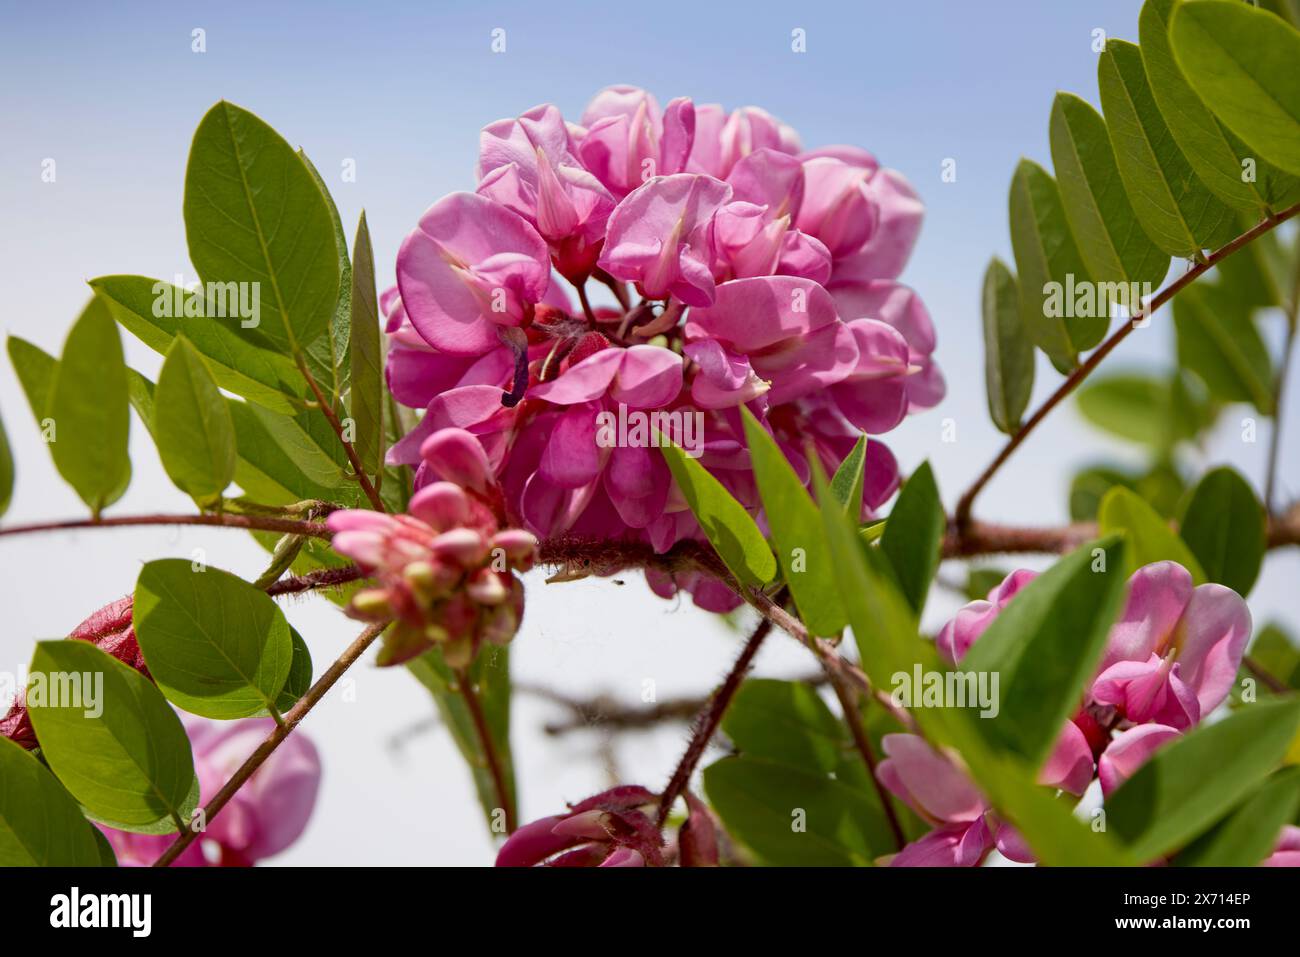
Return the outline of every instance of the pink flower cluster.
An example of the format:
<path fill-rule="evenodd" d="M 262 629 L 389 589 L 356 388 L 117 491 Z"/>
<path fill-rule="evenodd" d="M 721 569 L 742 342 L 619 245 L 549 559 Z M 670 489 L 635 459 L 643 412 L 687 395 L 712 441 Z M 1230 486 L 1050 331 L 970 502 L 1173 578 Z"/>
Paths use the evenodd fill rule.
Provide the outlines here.
<path fill-rule="evenodd" d="M 434 480 L 419 451 L 428 437 L 450 427 L 475 435 L 501 487 L 507 519 L 544 538 L 567 536 L 644 541 L 660 551 L 701 534 L 654 441 L 655 426 L 641 432 L 652 441 L 609 441 L 601 433 L 601 413 L 638 417 L 663 427 L 671 413 L 700 424 L 699 459 L 745 506 L 759 510 L 739 413 L 745 405 L 768 427 L 802 476 L 810 475 L 805 452 L 810 447 L 828 470 L 836 468 L 862 432 L 876 436 L 894 428 L 909 412 L 934 406 L 944 394 L 930 318 L 916 293 L 896 281 L 918 235 L 923 208 L 906 181 L 862 150 L 844 145 L 803 152 L 795 132 L 759 108 L 733 111 L 676 98 L 664 108 L 646 91 L 619 85 L 600 92 L 574 124 L 549 104 L 487 126 L 481 133 L 477 191 L 448 194 L 426 212 L 397 255 L 397 286 L 382 297 L 390 343 L 387 379 L 398 402 L 425 411 L 419 424 L 390 450 L 390 461 L 417 466 L 417 487 Z M 881 505 L 898 486 L 897 465 L 885 445 L 872 440 L 867 451 L 865 510 Z M 651 575 L 652 588 L 666 596 L 685 586 L 706 609 L 727 610 L 738 601 L 721 585 Z M 589 291 L 599 284 L 610 305 L 592 304 Z"/>
<path fill-rule="evenodd" d="M 660 797 L 641 786 L 624 784 L 571 805 L 567 813 L 544 817 L 519 828 L 502 844 L 495 864 L 499 867 L 660 867 L 672 862 L 673 848 L 665 849 L 663 834 L 654 819 Z M 679 829 L 675 851 L 676 862 L 685 867 L 718 866 L 719 859 L 716 826 L 706 806 L 690 792 L 685 793 L 688 816 Z"/>
<path fill-rule="evenodd" d="M 286 739 L 264 762 L 192 844 L 175 861 L 173 867 L 250 866 L 287 848 L 301 836 L 314 808 L 321 776 L 320 760 L 314 745 L 300 730 Z M 252 718 L 229 722 L 215 722 L 186 717 L 185 724 L 191 743 L 202 803 L 211 799 L 276 727 L 271 718 Z M 151 866 L 175 840 L 175 835 L 147 835 L 100 826 L 115 852 L 119 866 Z"/>
<path fill-rule="evenodd" d="M 1237 675 L 1251 631 L 1251 616 L 1243 598 L 1218 583 L 1195 586 L 1188 570 L 1166 560 L 1139 568 L 1129 580 L 1126 605 L 1109 635 L 1099 672 L 1092 682 L 1076 715 L 1064 726 L 1039 777 L 1040 783 L 1080 796 L 1097 776 L 1104 796 L 1109 796 L 1159 748 L 1188 730 L 1225 700 Z M 935 829 L 909 845 L 892 860 L 895 866 L 978 866 L 994 846 L 1012 861 L 1031 862 L 1033 856 L 1013 828 L 996 818 L 982 794 L 955 764 L 916 735 L 892 734 L 882 741 L 887 757 L 878 767 L 878 779 Z M 949 664 L 957 664 L 1010 601 L 1036 574 L 1018 569 L 989 593 L 988 600 L 968 603 L 935 637 L 939 653 Z"/>
<path fill-rule="evenodd" d="M 362 620 L 395 621 L 385 633 L 378 664 L 398 665 L 438 645 L 451 667 L 468 666 L 483 642 L 506 644 L 515 636 L 524 612 L 524 590 L 515 572 L 528 571 L 536 559 L 537 539 L 522 529 L 500 529 L 491 502 L 499 502 L 501 494 L 478 442 L 463 430 L 448 427 L 427 438 L 422 447 L 424 467 L 434 479 L 417 491 L 408 505 L 408 514 L 392 515 L 366 510 L 341 510 L 328 517 L 334 550 L 355 560 L 364 571 L 378 580 L 378 586 L 358 592 L 348 607 L 349 614 Z"/>

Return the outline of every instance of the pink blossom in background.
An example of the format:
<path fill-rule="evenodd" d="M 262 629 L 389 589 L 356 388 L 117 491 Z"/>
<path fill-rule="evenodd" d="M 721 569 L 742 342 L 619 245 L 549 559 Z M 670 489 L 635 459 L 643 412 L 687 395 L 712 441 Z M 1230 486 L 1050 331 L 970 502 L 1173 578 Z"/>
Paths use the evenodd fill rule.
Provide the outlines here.
<path fill-rule="evenodd" d="M 1127 780 L 1158 750 L 1175 739 L 1224 701 L 1240 667 L 1252 625 L 1245 601 L 1230 589 L 1213 583 L 1194 586 L 1188 570 L 1166 560 L 1141 567 L 1128 580 L 1125 607 L 1110 631 L 1098 673 L 1085 693 L 1080 709 L 1065 725 L 1039 775 L 1039 783 L 1081 796 L 1096 775 L 1106 798 Z M 987 805 L 963 772 L 915 735 L 890 735 L 885 738 L 888 757 L 878 768 L 878 779 L 935 827 L 933 831 L 906 847 L 892 862 L 899 866 L 975 866 L 995 847 L 1012 860 L 1033 860 L 1013 832 L 1008 833 L 986 819 Z M 937 650 L 946 663 L 957 665 L 1003 610 L 1037 575 L 1022 568 L 1011 573 L 983 599 L 967 603 L 936 635 Z"/>
<path fill-rule="evenodd" d="M 830 146 L 806 152 L 792 128 L 756 106 L 732 111 L 680 97 L 666 104 L 634 86 L 613 86 L 598 93 L 575 123 L 549 103 L 487 125 L 481 135 L 477 189 L 435 201 L 398 252 L 397 288 L 383 295 L 390 344 L 387 377 L 397 400 L 424 413 L 418 426 L 390 450 L 390 461 L 418 466 L 417 487 L 438 480 L 419 453 L 428 437 L 449 427 L 471 434 L 483 449 L 501 499 L 492 503 L 498 528 L 517 526 L 543 539 L 561 536 L 646 542 L 659 551 L 703 536 L 657 450 L 647 442 L 603 443 L 595 422 L 604 413 L 670 414 L 699 424 L 699 462 L 763 523 L 743 433 L 741 405 L 760 418 L 807 482 L 809 449 L 832 472 L 864 431 L 869 434 L 864 519 L 897 489 L 898 465 L 877 437 L 942 398 L 945 384 L 933 360 L 935 330 L 920 298 L 897 280 L 918 235 L 923 207 L 904 179 L 857 146 Z M 685 588 L 708 610 L 729 611 L 740 599 L 698 575 L 647 574 L 654 591 L 668 597 Z"/>
<path fill-rule="evenodd" d="M 288 848 L 301 836 L 312 814 L 319 788 L 322 767 L 315 747 L 305 733 L 298 731 L 288 737 L 251 776 L 197 839 L 182 853 L 173 866 L 251 866 Z M 184 721 L 191 743 L 200 789 L 200 804 L 208 802 L 263 742 L 275 725 L 272 718 L 251 718 L 228 722 L 217 722 L 185 716 Z M 116 854 L 119 866 L 150 866 L 177 839 L 175 835 L 144 835 L 99 825 Z"/>
<path fill-rule="evenodd" d="M 542 865 L 556 867 L 617 867 L 662 866 L 664 862 L 662 851 L 663 838 L 652 817 L 658 796 L 639 786 L 623 785 L 601 793 L 571 806 L 567 813 L 542 818 L 518 828 L 501 847 L 496 860 L 497 867 L 526 867 Z"/>

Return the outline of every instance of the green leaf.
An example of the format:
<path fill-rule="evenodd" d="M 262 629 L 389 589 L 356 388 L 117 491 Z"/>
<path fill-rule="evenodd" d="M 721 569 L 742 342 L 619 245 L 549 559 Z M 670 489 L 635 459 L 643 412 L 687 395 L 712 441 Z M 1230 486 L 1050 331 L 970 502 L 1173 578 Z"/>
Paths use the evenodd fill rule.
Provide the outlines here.
<path fill-rule="evenodd" d="M 351 300 L 353 293 L 352 265 L 349 259 L 347 241 L 336 205 L 322 176 L 301 148 L 298 153 L 325 201 L 330 216 L 339 266 L 339 280 L 338 293 L 333 312 L 325 334 L 306 350 L 306 362 L 316 380 L 326 391 L 334 408 L 341 410 L 341 400 L 349 385 L 351 365 L 350 351 Z"/>
<path fill-rule="evenodd" d="M 1026 585 L 1002 611 L 960 662 L 960 671 L 999 675 L 1000 709 L 996 716 L 979 723 L 991 742 L 1021 755 L 1030 767 L 1038 768 L 1050 752 L 1064 724 L 1075 711 L 1088 683 L 1095 675 L 1110 628 L 1119 613 L 1125 592 L 1124 542 L 1117 537 L 1108 537 L 1078 548 Z"/>
<path fill-rule="evenodd" d="M 864 432 L 859 437 L 850 451 L 837 468 L 831 483 L 832 494 L 842 503 L 848 515 L 856 517 L 861 516 L 865 479 L 865 457 L 868 440 Z"/>
<path fill-rule="evenodd" d="M 366 218 L 363 210 L 358 224 L 353 252 L 352 289 L 350 301 L 351 347 L 351 384 L 349 408 L 356 427 L 354 447 L 361 462 L 369 467 L 373 476 L 382 474 L 385 449 L 383 413 L 384 386 L 383 359 L 374 273 L 373 253 Z"/>
<path fill-rule="evenodd" d="M 1197 558 L 1208 580 L 1224 584 L 1244 597 L 1248 595 L 1258 576 L 1266 547 L 1266 513 L 1250 485 L 1233 468 L 1219 467 L 1207 473 L 1194 490 L 1181 519 L 1180 535 Z"/>
<path fill-rule="evenodd" d="M 1174 858 L 1174 866 L 1207 867 L 1249 867 L 1257 865 L 1271 854 L 1283 827 L 1293 822 L 1300 808 L 1300 768 L 1291 767 L 1274 774 L 1252 795 Z"/>
<path fill-rule="evenodd" d="M 357 502 L 357 486 L 346 482 L 343 468 L 304 426 L 308 417 L 290 418 L 248 403 L 228 400 L 236 435 L 239 458 L 234 479 L 251 497 L 265 504 L 283 504 L 306 499 L 323 499 L 351 505 Z M 339 448 L 334 440 L 331 450 Z"/>
<path fill-rule="evenodd" d="M 146 563 L 136 582 L 133 621 L 140 647 L 159 688 L 172 701 L 189 712 L 206 717 L 222 719 L 249 717 L 274 706 L 289 676 L 294 648 L 288 624 L 275 602 L 261 590 L 224 571 L 209 566 L 197 571 L 187 559 L 167 559 Z"/>
<path fill-rule="evenodd" d="M 1073 818 L 1068 807 L 1036 785 L 1033 773 L 1013 755 L 992 751 L 965 708 L 916 708 L 912 713 L 929 742 L 959 751 L 976 782 L 999 812 L 1013 822 L 1043 864 L 1116 865 L 1128 863 L 1128 857 L 1107 835 L 1092 833 Z M 832 555 L 835 575 L 853 630 L 864 670 L 877 688 L 896 687 L 896 675 L 911 676 L 918 666 L 924 672 L 943 672 L 932 643 L 920 639 L 915 616 L 897 589 L 880 556 L 860 543 L 855 527 L 833 506 L 821 470 L 813 462 L 813 478 Z"/>
<path fill-rule="evenodd" d="M 1249 655 L 1253 662 L 1288 688 L 1300 691 L 1300 647 L 1278 622 L 1270 622 L 1257 631 L 1249 648 Z M 1259 683 L 1248 667 L 1243 666 L 1240 677 L 1249 677 Z M 1268 691 L 1268 685 L 1259 684 L 1260 690 Z M 1233 691 L 1241 687 L 1240 679 Z"/>
<path fill-rule="evenodd" d="M 58 364 L 58 360 L 30 342 L 15 336 L 8 336 L 7 341 L 7 350 L 19 381 L 38 427 L 44 428 L 43 420 L 45 416 L 50 390 Z"/>
<path fill-rule="evenodd" d="M 1249 402 L 1264 415 L 1272 415 L 1274 405 L 1271 365 L 1267 349 L 1247 309 L 1214 286 L 1205 285 L 1186 288 L 1174 300 L 1174 319 L 1177 336 L 1177 351 L 1180 364 L 1198 375 L 1216 398 L 1230 402 Z"/>
<path fill-rule="evenodd" d="M 290 632 L 292 647 L 292 655 L 288 677 L 276 701 L 276 710 L 282 715 L 295 705 L 312 686 L 313 672 L 313 664 L 309 648 L 297 630 L 290 626 Z"/>
<path fill-rule="evenodd" d="M 1183 541 L 1153 509 L 1148 503 L 1127 488 L 1116 486 L 1106 493 L 1098 509 L 1099 530 L 1104 536 L 1119 533 L 1127 536 L 1129 546 L 1124 550 L 1126 577 L 1137 569 L 1150 563 L 1167 560 L 1176 562 L 1188 570 L 1197 584 L 1205 582 L 1205 574 L 1195 556 Z"/>
<path fill-rule="evenodd" d="M 1158 452 L 1166 452 L 1177 442 L 1194 438 L 1208 422 L 1209 416 L 1205 404 L 1189 394 L 1178 376 L 1159 378 L 1147 372 L 1116 372 L 1091 378 L 1079 391 L 1077 398 L 1079 410 L 1090 423 L 1116 436 L 1146 445 Z"/>
<path fill-rule="evenodd" d="M 762 758 L 819 773 L 831 773 L 850 749 L 845 726 L 832 713 L 814 689 L 805 684 L 790 681 L 750 678 L 743 683 L 722 721 L 722 730 L 738 749 L 748 756 Z"/>
<path fill-rule="evenodd" d="M 983 280 L 982 315 L 985 357 L 985 380 L 987 400 L 991 419 L 999 430 L 1009 435 L 1017 431 L 1032 391 L 1034 372 L 1034 357 L 1033 346 L 1021 320 L 1019 289 L 1015 277 L 1001 260 L 995 257 L 989 263 Z"/>
<path fill-rule="evenodd" d="M 77 804 L 58 781 L 35 756 L 6 738 L 0 738 L 0 866 L 59 866 L 92 867 L 101 865 L 99 848 L 94 836 L 95 830 L 84 818 Z"/>
<path fill-rule="evenodd" d="M 1167 254 L 1195 259 L 1204 248 L 1217 248 L 1235 236 L 1235 215 L 1200 182 L 1170 134 L 1149 87 L 1139 48 L 1133 43 L 1111 39 L 1100 57 L 1098 78 L 1102 104 L 1118 168 L 1139 223 L 1154 243 Z"/>
<path fill-rule="evenodd" d="M 1175 59 L 1169 36 L 1169 21 L 1177 0 L 1145 0 L 1139 19 L 1139 35 L 1142 57 L 1153 95 L 1175 141 L 1202 182 L 1223 201 L 1238 210 L 1257 215 L 1279 197 L 1270 195 L 1269 185 L 1282 178 L 1298 181 L 1272 168 L 1266 170 L 1250 149 L 1222 126 L 1189 83 Z M 1197 61 L 1193 72 L 1205 72 L 1205 63 Z M 1248 176 L 1249 160 L 1255 162 L 1254 177 Z"/>
<path fill-rule="evenodd" d="M 276 351 L 276 346 L 256 329 L 243 327 L 231 302 L 238 302 L 238 290 L 223 283 L 212 290 L 223 297 L 210 305 L 202 294 L 142 276 L 108 275 L 89 281 L 93 290 L 105 302 L 114 318 L 140 341 L 161 354 L 167 354 L 177 336 L 182 334 L 205 358 L 219 387 L 275 411 L 291 415 L 303 407 L 304 384 L 292 360 Z"/>
<path fill-rule="evenodd" d="M 1092 278 L 1099 283 L 1138 284 L 1136 289 L 1107 287 L 1106 302 L 1121 302 L 1130 316 L 1137 310 L 1141 297 L 1151 292 L 1140 284 L 1158 285 L 1168 271 L 1170 257 L 1161 251 L 1142 230 L 1120 177 L 1105 120 L 1089 103 L 1071 93 L 1059 92 L 1054 102 L 1050 124 L 1051 150 L 1066 216 Z"/>
<path fill-rule="evenodd" d="M 727 567 L 742 585 L 763 585 L 773 580 L 777 572 L 776 561 L 765 539 L 750 515 L 720 482 L 693 458 L 675 445 L 663 444 L 660 448 L 676 482 L 702 529 Z"/>
<path fill-rule="evenodd" d="M 1083 469 L 1073 479 L 1070 491 L 1070 513 L 1072 521 L 1091 521 L 1096 519 L 1101 501 L 1110 488 L 1117 485 L 1130 489 L 1150 505 L 1163 518 L 1169 519 L 1177 515 L 1186 490 L 1181 476 L 1169 464 L 1159 463 L 1146 473 L 1133 472 L 1110 465 L 1098 465 Z"/>
<path fill-rule="evenodd" d="M 930 465 L 924 461 L 910 476 L 891 511 L 881 539 L 880 548 L 890 564 L 904 596 L 918 617 L 923 611 L 928 590 L 938 568 L 947 521 Z"/>
<path fill-rule="evenodd" d="M 851 787 L 826 775 L 755 757 L 726 757 L 703 770 L 704 785 L 710 804 L 722 819 L 729 833 L 746 845 L 768 863 L 781 866 L 861 866 L 870 864 L 875 857 L 895 849 L 888 836 L 880 831 L 882 816 L 878 798 L 869 790 Z M 795 830 L 799 823 L 806 829 Z"/>
<path fill-rule="evenodd" d="M 92 298 L 69 334 L 49 387 L 45 416 L 53 420 L 56 439 L 49 444 L 56 468 L 96 516 L 125 492 L 131 473 L 128 444 L 130 418 L 126 371 L 120 338 L 115 324 L 99 298 Z"/>
<path fill-rule="evenodd" d="M 237 452 L 233 421 L 227 405 L 200 354 L 183 336 L 177 336 L 167 354 L 154 394 L 155 408 L 152 429 L 164 467 L 174 484 L 201 504 L 217 502 L 235 475 Z"/>
<path fill-rule="evenodd" d="M 1203 725 L 1161 748 L 1106 800 L 1107 828 L 1129 845 L 1135 857 L 1148 862 L 1188 843 L 1234 806 L 1277 766 L 1300 725 L 1300 700 L 1289 698 L 1252 704 L 1213 724 Z"/>
<path fill-rule="evenodd" d="M 27 701 L 32 724 L 41 743 L 44 759 L 69 791 L 93 815 L 128 824 L 147 825 L 164 818 L 186 821 L 187 799 L 196 781 L 187 733 L 159 690 L 141 674 L 86 641 L 55 640 L 39 642 L 32 659 Z M 67 692 L 81 684 L 81 694 Z"/>
<path fill-rule="evenodd" d="M 783 575 L 805 624 L 814 635 L 837 636 L 846 622 L 832 577 L 818 510 L 775 440 L 747 409 L 741 408 L 754 473 Z"/>
<path fill-rule="evenodd" d="M 186 171 L 184 214 L 190 258 L 204 282 L 257 282 L 260 299 L 260 331 L 283 349 L 299 354 L 328 331 L 336 305 L 340 281 L 338 253 L 328 203 L 304 161 L 280 135 L 255 115 L 222 100 L 204 116 L 195 134 Z"/>
<path fill-rule="evenodd" d="M 1268 161 L 1293 174 L 1300 174 L 1300 72 L 1295 68 L 1300 59 L 1300 33 L 1270 13 L 1227 0 L 1201 0 L 1176 6 L 1171 20 L 1169 37 L 1174 55 L 1188 81 L 1217 118 Z"/>
<path fill-rule="evenodd" d="M 1067 373 L 1077 365 L 1079 352 L 1095 345 L 1104 337 L 1109 321 L 1109 316 L 1067 317 L 1071 304 L 1062 302 L 1063 289 L 1091 279 L 1069 228 L 1056 181 L 1038 164 L 1022 158 L 1013 177 L 1009 199 L 1011 238 L 1019 280 L 1022 321 L 1033 343 L 1045 352 L 1059 372 Z"/>
<path fill-rule="evenodd" d="M 15 474 L 13 458 L 6 431 L 2 420 L 0 420 L 0 517 L 7 511 L 12 499 Z"/>
<path fill-rule="evenodd" d="M 455 673 L 445 662 L 440 651 L 434 649 L 407 663 L 407 668 L 432 695 L 441 717 L 450 731 L 471 772 L 477 793 L 489 826 L 496 834 L 496 811 L 500 804 L 484 751 L 468 706 L 458 690 Z M 496 753 L 503 766 L 503 773 L 512 809 L 517 803 L 516 785 L 509 738 L 511 699 L 509 652 L 506 647 L 488 646 L 479 652 L 469 670 L 469 677 L 474 682 Z"/>

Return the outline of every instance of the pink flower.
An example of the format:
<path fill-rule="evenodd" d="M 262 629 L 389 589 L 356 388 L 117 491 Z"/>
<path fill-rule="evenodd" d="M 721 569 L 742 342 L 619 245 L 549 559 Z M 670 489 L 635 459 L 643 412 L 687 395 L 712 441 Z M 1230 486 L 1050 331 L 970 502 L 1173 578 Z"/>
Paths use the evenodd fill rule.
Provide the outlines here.
<path fill-rule="evenodd" d="M 586 132 L 578 147 L 578 152 L 587 168 L 616 196 L 621 198 L 653 177 L 684 172 L 694 139 L 695 111 L 690 99 L 684 97 L 674 99 L 662 113 L 656 100 L 651 94 L 632 86 L 613 86 L 601 91 L 588 106 L 582 117 Z"/>
<path fill-rule="evenodd" d="M 1098 774 L 1104 795 L 1108 796 L 1125 781 L 1161 747 L 1180 736 L 1180 732 L 1176 729 L 1160 724 L 1143 724 L 1116 734 L 1098 760 Z"/>
<path fill-rule="evenodd" d="M 614 205 L 614 197 L 574 155 L 575 147 L 563 118 L 553 105 L 541 105 L 514 119 L 503 119 L 486 127 L 480 136 L 479 192 L 525 218 L 550 245 L 556 266 L 564 276 L 581 282 L 589 274 L 604 237 L 606 221 Z"/>
<path fill-rule="evenodd" d="M 531 313 L 531 307 L 542 300 L 550 281 L 550 263 L 546 244 L 536 230 L 517 214 L 481 195 L 455 192 L 431 206 L 402 245 L 397 258 L 397 276 L 403 304 L 413 327 L 434 348 L 453 355 L 479 355 L 500 345 L 497 328 L 520 326 Z"/>
<path fill-rule="evenodd" d="M 756 150 L 767 148 L 790 154 L 797 154 L 800 148 L 799 139 L 794 130 L 758 107 L 743 107 L 727 115 L 718 104 L 709 104 L 696 107 L 695 137 L 688 165 L 689 170 L 705 173 L 719 179 L 725 179 L 739 161 Z"/>
<path fill-rule="evenodd" d="M 1112 629 L 1101 671 L 1090 694 L 1099 703 L 1113 705 L 1125 719 L 1138 724 L 1153 722 L 1179 729 L 1189 728 L 1224 701 L 1237 674 L 1251 630 L 1251 616 L 1243 599 L 1230 589 L 1214 583 L 1193 587 L 1190 572 L 1173 562 L 1158 562 L 1139 569 L 1130 580 L 1128 600 L 1119 620 Z"/>
<path fill-rule="evenodd" d="M 992 623 L 1000 612 L 1020 590 L 1037 576 L 1036 572 L 1020 568 L 1009 575 L 989 593 L 987 600 L 973 601 L 962 607 L 952 619 L 942 627 L 935 640 L 940 655 L 947 663 L 954 664 L 960 661 L 974 643 Z"/>
<path fill-rule="evenodd" d="M 1269 857 L 1262 862 L 1261 866 L 1272 867 L 1300 867 L 1300 827 L 1292 825 L 1287 825 L 1283 828 L 1273 852 Z"/>
<path fill-rule="evenodd" d="M 567 813 L 543 818 L 520 827 L 502 845 L 496 861 L 497 867 L 529 867 L 533 866 L 574 867 L 663 866 L 663 838 L 647 809 L 657 805 L 658 796 L 639 786 L 619 786 L 572 805 Z"/>
<path fill-rule="evenodd" d="M 251 866 L 284 850 L 301 836 L 314 809 L 321 773 L 320 760 L 314 745 L 300 730 L 286 739 L 262 764 L 195 841 L 179 857 L 174 866 Z M 252 718 L 220 723 L 187 717 L 184 722 L 191 741 L 202 804 L 210 800 L 275 728 L 271 718 Z M 175 839 L 175 835 L 144 835 L 101 826 L 122 866 L 150 866 Z"/>
<path fill-rule="evenodd" d="M 644 296 L 651 299 L 675 298 L 690 306 L 705 306 L 713 302 L 714 288 L 712 265 L 714 254 L 713 221 L 717 210 L 732 197 L 729 186 L 708 176 L 677 174 L 649 180 L 621 201 L 609 219 L 606 242 L 598 264 L 612 277 L 637 283 Z"/>
<path fill-rule="evenodd" d="M 500 496 L 485 453 L 471 434 L 450 428 L 432 435 L 424 445 L 426 464 L 439 479 L 423 486 L 410 500 L 409 514 L 392 515 L 362 510 L 332 512 L 328 519 L 335 551 L 356 561 L 379 585 L 356 593 L 348 609 L 354 617 L 372 621 L 395 620 L 385 634 L 379 665 L 400 664 L 438 645 L 452 667 L 467 667 L 484 641 L 504 645 L 516 634 L 524 609 L 523 587 L 514 572 L 528 570 L 535 559 L 537 540 L 522 529 L 500 529 L 489 503 Z"/>

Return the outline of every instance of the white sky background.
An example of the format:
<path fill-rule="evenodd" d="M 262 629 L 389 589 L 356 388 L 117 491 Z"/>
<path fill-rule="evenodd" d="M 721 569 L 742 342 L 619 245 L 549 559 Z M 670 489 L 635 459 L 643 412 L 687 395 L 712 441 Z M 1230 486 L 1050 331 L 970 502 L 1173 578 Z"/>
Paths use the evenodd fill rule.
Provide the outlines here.
<path fill-rule="evenodd" d="M 886 437 L 906 471 L 928 457 L 949 506 L 1001 445 L 986 413 L 979 325 L 980 280 L 990 254 L 1010 258 L 1005 206 L 1011 171 L 1022 153 L 1047 164 L 1046 128 L 1052 93 L 1060 86 L 1097 102 L 1092 28 L 1135 39 L 1138 2 L 1087 5 L 935 3 L 920 17 L 903 4 L 746 4 L 744 16 L 688 2 L 615 12 L 594 4 L 557 15 L 525 4 L 435 5 L 275 4 L 87 5 L 68 16 L 0 2 L 0 205 L 7 234 L 0 275 L 5 304 L 0 327 L 56 353 L 86 294 L 84 279 L 115 271 L 191 279 L 181 218 L 182 178 L 190 134 L 207 107 L 223 96 L 252 109 L 311 154 L 331 185 L 349 234 L 364 204 L 375 236 L 377 267 L 389 279 L 397 246 L 425 207 L 449 190 L 471 188 L 478 127 L 547 99 L 576 119 L 590 94 L 612 82 L 638 82 L 660 96 L 765 106 L 801 131 L 808 147 L 842 141 L 867 147 L 911 178 L 930 208 L 920 245 L 904 279 L 920 290 L 935 319 L 950 394 L 942 405 Z M 444 729 L 426 729 L 395 750 L 390 743 L 432 715 L 427 693 L 401 669 L 379 670 L 366 661 L 354 669 L 356 702 L 332 694 L 301 726 L 323 752 L 325 779 L 317 811 L 304 838 L 275 864 L 484 864 L 494 853 L 466 769 Z M 694 606 L 655 599 L 634 572 L 622 588 L 606 580 L 547 586 L 533 573 L 524 627 L 513 646 L 515 676 L 583 697 L 607 692 L 635 704 L 647 678 L 663 698 L 708 692 L 739 650 L 738 636 Z M 0 670 L 15 671 L 29 659 L 33 640 L 60 636 L 98 607 L 130 591 L 142 562 L 204 549 L 209 563 L 252 579 L 266 564 L 262 550 L 236 530 L 186 528 L 92 531 L 0 540 Z M 1020 450 L 979 501 L 981 518 L 1044 524 L 1066 520 L 1068 476 L 1086 462 L 1134 455 L 1090 429 L 1066 406 Z M 540 725 L 564 715 L 553 706 L 517 696 L 513 739 L 525 821 L 608 785 L 592 734 L 547 739 Z M 84 506 L 57 476 L 6 358 L 0 364 L 0 407 L 19 468 L 9 523 L 84 515 Z M 132 487 L 109 514 L 193 510 L 192 502 L 169 484 L 144 429 L 132 422 Z M 623 736 L 616 753 L 623 780 L 661 788 L 685 744 L 683 726 Z M 319 672 L 360 629 L 323 599 L 287 603 L 286 612 L 310 645 Z M 1257 621 L 1296 618 L 1300 557 L 1294 549 L 1271 558 L 1250 602 Z M 1202 464 L 1230 463 L 1256 482 L 1262 477 L 1268 427 L 1254 447 L 1239 442 L 1240 407 L 1229 410 Z M 1168 362 L 1172 339 L 1168 312 L 1127 341 L 1107 366 Z M 759 675 L 804 675 L 815 663 L 794 642 L 776 633 L 758 657 Z M 1296 493 L 1300 387 L 1288 394 L 1281 490 Z M 124 333 L 128 363 L 155 377 L 161 358 Z M 925 623 L 935 628 L 957 605 L 936 590 Z M 1035 404 L 1060 380 L 1040 358 Z M 789 53 L 790 29 L 807 28 L 809 53 Z M 508 53 L 489 54 L 489 31 L 508 29 Z M 190 53 L 190 30 L 208 29 L 208 54 Z M 357 183 L 338 183 L 341 161 L 357 159 Z M 940 183 L 940 162 L 957 159 L 958 182 Z M 41 183 L 41 160 L 57 160 L 57 183 Z M 955 419 L 958 442 L 938 441 L 943 419 Z"/>

